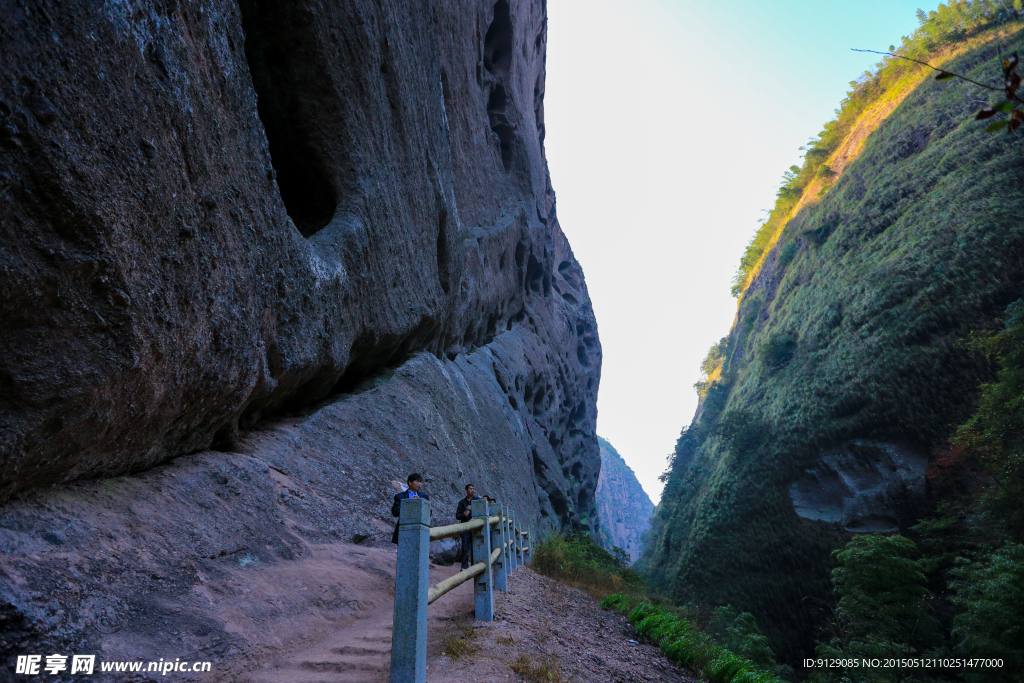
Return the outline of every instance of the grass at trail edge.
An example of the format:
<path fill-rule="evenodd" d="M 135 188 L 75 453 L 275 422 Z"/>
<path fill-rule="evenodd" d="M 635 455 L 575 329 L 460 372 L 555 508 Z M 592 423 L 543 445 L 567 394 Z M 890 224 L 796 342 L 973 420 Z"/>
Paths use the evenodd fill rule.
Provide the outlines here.
<path fill-rule="evenodd" d="M 738 614 L 729 607 L 718 607 L 708 619 L 698 619 L 698 608 L 676 608 L 653 604 L 643 579 L 628 563 L 626 554 L 616 547 L 611 553 L 586 534 L 572 533 L 568 535 L 553 535 L 538 543 L 534 551 L 532 567 L 541 573 L 584 590 L 601 600 L 602 607 L 619 611 L 627 616 L 639 635 L 658 645 L 670 660 L 716 683 L 781 683 L 780 673 L 791 678 L 792 669 L 776 665 L 774 656 L 751 614 Z"/>

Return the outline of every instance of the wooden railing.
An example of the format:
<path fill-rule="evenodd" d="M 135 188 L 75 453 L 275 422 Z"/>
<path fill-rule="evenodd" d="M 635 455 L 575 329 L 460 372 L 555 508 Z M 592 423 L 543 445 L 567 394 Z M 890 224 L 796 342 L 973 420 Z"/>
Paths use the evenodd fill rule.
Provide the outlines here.
<path fill-rule="evenodd" d="M 521 565 L 530 565 L 530 533 L 518 525 L 512 510 L 501 504 L 492 504 L 488 510 L 487 500 L 473 500 L 471 521 L 430 529 L 430 503 L 422 498 L 402 499 L 399 518 L 398 551 L 390 678 L 391 683 L 424 683 L 426 675 L 427 606 L 453 589 L 469 580 L 475 580 L 475 617 L 490 622 L 494 617 L 493 590 L 508 591 L 508 574 Z M 483 558 L 468 568 L 432 586 L 428 586 L 430 542 L 457 536 L 472 532 L 474 558 Z"/>

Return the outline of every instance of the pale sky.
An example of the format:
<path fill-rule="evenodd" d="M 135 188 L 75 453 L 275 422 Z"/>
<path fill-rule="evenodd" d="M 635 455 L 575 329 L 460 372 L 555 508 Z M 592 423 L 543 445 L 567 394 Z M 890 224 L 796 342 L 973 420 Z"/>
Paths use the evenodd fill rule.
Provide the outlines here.
<path fill-rule="evenodd" d="M 560 224 L 582 266 L 597 318 L 604 357 L 598 405 L 597 432 L 615 446 L 656 504 L 663 488 L 658 480 L 682 428 L 690 422 L 698 401 L 692 385 L 700 379 L 699 367 L 709 347 L 728 332 L 737 308 L 729 289 L 740 258 L 764 211 L 772 207 L 784 170 L 800 161 L 800 148 L 832 119 L 852 80 L 876 64 L 878 56 L 851 52 L 851 48 L 885 50 L 917 27 L 915 8 L 933 9 L 937 4 L 893 0 L 758 2 L 751 0 L 717 3 L 688 0 L 549 0 L 545 143 Z"/>

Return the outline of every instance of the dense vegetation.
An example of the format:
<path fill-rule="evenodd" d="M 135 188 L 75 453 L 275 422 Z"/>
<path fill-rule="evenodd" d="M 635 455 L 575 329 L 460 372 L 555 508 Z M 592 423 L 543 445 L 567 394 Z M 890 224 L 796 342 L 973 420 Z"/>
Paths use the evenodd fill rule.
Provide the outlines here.
<path fill-rule="evenodd" d="M 652 588 L 677 604 L 726 605 L 754 615 L 776 654 L 792 665 L 817 652 L 968 653 L 1000 652 L 1007 661 L 1024 651 L 1020 626 L 1000 629 L 1024 594 L 1021 557 L 1022 425 L 1021 319 L 1024 293 L 1024 181 L 1021 146 L 1003 135 L 986 135 L 972 114 L 991 100 L 988 92 L 964 82 L 926 80 L 913 66 L 891 61 L 858 85 L 787 182 L 771 217 L 749 248 L 737 282 L 741 300 L 736 325 L 705 361 L 699 416 L 680 436 L 640 565 Z M 894 536 L 853 536 L 841 526 L 798 517 L 789 494 L 791 484 L 830 450 L 861 439 L 894 444 L 929 457 L 929 506 L 914 512 L 920 523 Z M 1021 11 L 1012 4 L 976 1 L 940 7 L 899 50 L 920 57 L 956 54 L 942 66 L 987 83 L 1000 78 L 998 55 L 1024 49 L 1018 25 L 1002 25 Z M 837 150 L 849 151 L 867 123 L 876 127 L 835 176 L 825 164 Z M 972 672 L 921 672 L 920 679 L 971 679 Z M 890 113 L 873 121 L 887 97 L 901 100 Z M 861 672 L 848 673 L 848 680 L 890 680 Z M 821 680 L 841 680 L 836 671 Z"/>
<path fill-rule="evenodd" d="M 642 592 L 646 586 L 640 574 L 630 567 L 630 559 L 623 549 L 613 548 L 611 552 L 605 549 L 594 539 L 584 532 L 571 532 L 567 535 L 551 535 L 537 543 L 533 551 L 532 567 L 539 572 L 583 589 L 592 595 L 600 598 L 610 593 L 627 592 L 631 594 Z"/>
<path fill-rule="evenodd" d="M 627 614 L 640 635 L 660 645 L 670 659 L 712 680 L 721 683 L 778 683 L 777 673 L 791 674 L 789 667 L 777 665 L 773 654 L 751 613 L 738 614 L 729 607 L 720 607 L 709 615 L 700 613 L 697 608 L 675 608 L 652 604 L 642 577 L 629 566 L 629 559 L 621 549 L 606 550 L 585 533 L 575 532 L 568 535 L 552 535 L 539 542 L 534 551 L 533 567 L 539 572 L 583 589 L 602 600 L 601 605 Z"/>
<path fill-rule="evenodd" d="M 716 683 L 782 683 L 775 673 L 777 668 L 770 650 L 749 614 L 743 615 L 744 619 L 720 619 L 712 622 L 712 628 L 717 628 L 718 639 L 698 626 L 696 616 L 683 611 L 632 599 L 624 594 L 613 594 L 602 600 L 601 606 L 619 611 L 627 615 L 639 636 L 659 646 L 669 659 L 698 673 L 703 679 Z M 728 646 L 721 644 L 724 639 Z"/>

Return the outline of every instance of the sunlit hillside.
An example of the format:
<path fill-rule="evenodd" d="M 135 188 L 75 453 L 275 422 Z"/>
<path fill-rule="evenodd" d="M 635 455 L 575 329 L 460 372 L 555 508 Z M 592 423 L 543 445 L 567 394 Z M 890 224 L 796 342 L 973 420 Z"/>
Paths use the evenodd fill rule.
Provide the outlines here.
<path fill-rule="evenodd" d="M 836 182 L 850 162 L 857 158 L 867 137 L 924 79 L 936 75 L 936 71 L 917 62 L 926 62 L 934 67 L 941 67 L 957 56 L 994 41 L 998 41 L 1019 30 L 1018 15 L 1003 3 L 992 1 L 942 5 L 928 17 L 919 11 L 922 26 L 914 35 L 903 38 L 901 46 L 890 45 L 891 56 L 884 56 L 873 73 L 867 72 L 850 83 L 851 89 L 836 111 L 837 116 L 801 150 L 805 152 L 803 166 L 793 166 L 785 172 L 775 205 L 756 232 L 742 257 L 734 282 L 733 295 L 742 296 L 763 265 L 765 257 L 776 244 L 782 232 L 804 207 L 817 203 Z M 989 12 L 976 11 L 984 6 Z"/>
<path fill-rule="evenodd" d="M 905 60 L 886 58 L 875 73 L 857 81 L 835 118 L 807 147 L 804 164 L 787 172 L 777 203 L 744 254 L 733 291 L 741 299 L 735 325 L 705 361 L 699 414 L 679 439 L 641 563 L 656 588 L 677 601 L 753 612 L 780 660 L 792 663 L 817 651 L 841 652 L 853 642 L 885 642 L 891 651 L 911 654 L 964 652 L 968 642 L 988 642 L 982 627 L 957 620 L 971 598 L 953 568 L 953 556 L 962 550 L 980 577 L 1001 557 L 1012 558 L 1020 528 L 985 482 L 1017 482 L 1013 445 L 987 446 L 988 460 L 963 456 L 972 445 L 950 446 L 960 424 L 970 424 L 981 395 L 1000 394 L 986 420 L 1013 425 L 1012 382 L 984 387 L 1013 363 L 982 342 L 1002 330 L 1008 307 L 1024 294 L 1024 171 L 1020 138 L 986 133 L 973 114 L 1003 97 L 961 80 L 930 78 L 935 72 Z M 993 2 L 963 2 L 922 17 L 922 27 L 894 51 L 998 87 L 1001 81 L 1000 56 L 1024 49 L 1018 8 Z M 862 572 L 884 559 L 899 564 L 891 589 L 901 597 L 899 629 L 873 632 L 844 598 L 861 589 Z M 875 489 L 850 492 L 842 488 L 843 466 L 879 478 Z M 957 482 L 937 489 L 938 475 Z M 882 489 L 890 491 L 881 502 L 870 497 Z"/>

